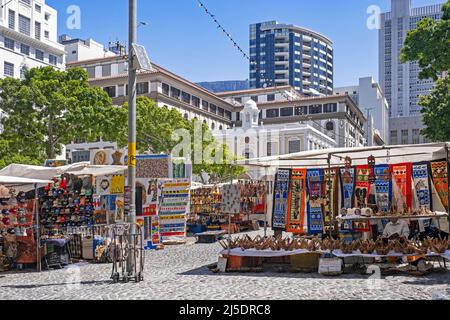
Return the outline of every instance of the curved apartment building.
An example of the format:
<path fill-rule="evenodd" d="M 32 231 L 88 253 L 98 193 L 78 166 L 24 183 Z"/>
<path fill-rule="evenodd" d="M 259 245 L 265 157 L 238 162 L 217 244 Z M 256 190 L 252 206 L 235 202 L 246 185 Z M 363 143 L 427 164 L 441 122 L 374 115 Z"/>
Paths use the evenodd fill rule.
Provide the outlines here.
<path fill-rule="evenodd" d="M 290 85 L 303 95 L 328 95 L 333 93 L 333 44 L 330 39 L 316 32 L 298 26 L 278 23 L 277 20 L 250 25 L 250 88 L 257 88 Z"/>

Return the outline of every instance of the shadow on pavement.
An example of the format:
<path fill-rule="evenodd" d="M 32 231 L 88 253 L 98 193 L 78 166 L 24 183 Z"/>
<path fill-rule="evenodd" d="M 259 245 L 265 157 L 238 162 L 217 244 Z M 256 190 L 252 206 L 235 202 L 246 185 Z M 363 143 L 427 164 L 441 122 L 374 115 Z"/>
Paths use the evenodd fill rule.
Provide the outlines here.
<path fill-rule="evenodd" d="M 48 284 L 44 284 L 16 285 L 8 285 L 0 286 L 1 288 L 22 289 L 34 289 L 44 287 L 62 286 L 75 285 L 96 285 L 113 284 L 113 282 L 109 280 L 104 280 L 102 281 L 85 281 L 78 283 L 60 283 Z"/>

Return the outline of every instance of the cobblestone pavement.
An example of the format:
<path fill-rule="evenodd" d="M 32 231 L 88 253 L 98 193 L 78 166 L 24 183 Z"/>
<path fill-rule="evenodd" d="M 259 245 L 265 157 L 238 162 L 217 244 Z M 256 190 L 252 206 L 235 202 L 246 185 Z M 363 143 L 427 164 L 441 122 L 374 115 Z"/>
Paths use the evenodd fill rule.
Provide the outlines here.
<path fill-rule="evenodd" d="M 21 299 L 25 300 L 54 299 L 204 299 L 230 299 L 234 300 L 251 299 L 260 300 L 271 299 L 421 299 L 450 298 L 450 273 L 437 273 L 423 277 L 402 276 L 384 277 L 380 282 L 369 282 L 369 276 L 357 274 L 349 274 L 336 277 L 327 277 L 316 274 L 215 274 L 209 271 L 208 265 L 216 262 L 221 248 L 219 244 L 195 244 L 191 240 L 187 245 L 167 247 L 165 250 L 147 253 L 145 267 L 145 281 L 138 284 L 130 283 L 112 284 L 109 278 L 111 273 L 111 265 L 101 265 L 82 263 L 60 270 L 47 271 L 40 274 L 31 272 L 23 273 L 0 274 L 0 299 Z"/>

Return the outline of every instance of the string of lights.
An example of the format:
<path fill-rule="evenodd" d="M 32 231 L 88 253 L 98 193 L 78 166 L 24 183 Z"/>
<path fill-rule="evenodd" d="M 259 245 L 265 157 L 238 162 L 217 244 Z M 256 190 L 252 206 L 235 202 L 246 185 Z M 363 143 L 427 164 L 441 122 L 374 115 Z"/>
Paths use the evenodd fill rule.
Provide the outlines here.
<path fill-rule="evenodd" d="M 264 75 L 259 67 L 255 61 L 251 59 L 251 58 L 234 39 L 231 35 L 223 26 L 217 19 L 215 15 L 208 9 L 202 1 L 197 0 L 198 4 L 203 10 L 213 21 L 216 25 L 228 39 L 232 42 L 234 47 L 241 53 L 243 57 L 249 61 L 250 65 L 256 65 L 256 72 L 260 74 L 262 80 L 268 85 L 275 88 L 275 92 L 281 94 L 285 98 L 287 102 L 295 104 L 296 100 L 294 100 L 292 96 L 288 95 L 285 90 L 277 90 L 277 84 L 271 79 L 266 79 Z M 299 114 L 305 118 L 305 120 L 312 122 L 321 128 L 322 130 L 327 131 L 327 129 L 319 122 L 303 114 Z M 348 142 L 355 142 L 356 139 L 353 139 L 337 133 L 334 133 L 335 136 L 343 139 Z"/>

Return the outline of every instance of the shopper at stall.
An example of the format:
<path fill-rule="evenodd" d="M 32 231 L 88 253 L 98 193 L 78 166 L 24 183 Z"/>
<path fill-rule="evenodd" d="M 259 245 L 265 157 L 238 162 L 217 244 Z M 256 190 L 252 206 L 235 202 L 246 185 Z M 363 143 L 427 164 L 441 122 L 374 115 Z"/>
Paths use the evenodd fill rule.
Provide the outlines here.
<path fill-rule="evenodd" d="M 391 239 L 394 238 L 403 238 L 408 239 L 409 237 L 410 232 L 408 224 L 402 220 L 400 220 L 397 218 L 392 218 L 388 224 L 386 226 L 383 233 L 383 238 Z"/>

